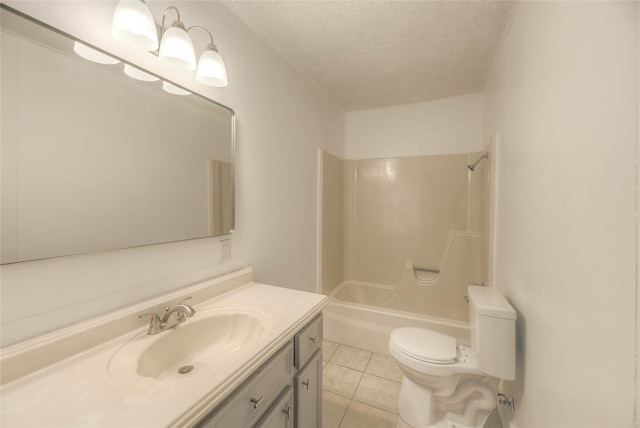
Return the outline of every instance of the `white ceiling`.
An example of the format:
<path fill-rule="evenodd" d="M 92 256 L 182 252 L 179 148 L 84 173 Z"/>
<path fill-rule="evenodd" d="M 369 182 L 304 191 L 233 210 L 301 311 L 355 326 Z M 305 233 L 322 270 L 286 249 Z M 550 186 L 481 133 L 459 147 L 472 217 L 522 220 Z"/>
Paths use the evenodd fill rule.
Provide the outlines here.
<path fill-rule="evenodd" d="M 428 100 L 481 91 L 506 28 L 513 5 L 512 0 L 494 1 L 277 1 L 236 1 L 228 0 L 224 3 L 244 22 L 281 54 L 325 89 L 346 111 L 366 109 Z"/>

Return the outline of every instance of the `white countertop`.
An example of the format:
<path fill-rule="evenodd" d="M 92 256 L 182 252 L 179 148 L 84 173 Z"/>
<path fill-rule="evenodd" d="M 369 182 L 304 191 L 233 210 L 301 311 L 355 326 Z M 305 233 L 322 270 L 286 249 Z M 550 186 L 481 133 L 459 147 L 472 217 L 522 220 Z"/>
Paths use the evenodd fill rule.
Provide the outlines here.
<path fill-rule="evenodd" d="M 149 379 L 140 384 L 132 385 L 117 380 L 109 374 L 108 366 L 111 358 L 120 346 L 133 337 L 146 333 L 146 327 L 131 332 L 2 386 L 1 391 L 0 425 L 4 427 L 33 426 L 42 427 L 56 426 L 109 427 L 142 427 L 183 426 L 195 423 L 246 379 L 328 303 L 327 296 L 270 286 L 253 282 L 227 292 L 197 305 L 194 317 L 186 320 L 185 324 L 197 317 L 204 309 L 229 306 L 247 308 L 264 316 L 268 320 L 265 332 L 248 352 L 233 356 L 224 365 L 224 369 L 202 376 L 188 376 L 183 379 L 161 382 Z"/>

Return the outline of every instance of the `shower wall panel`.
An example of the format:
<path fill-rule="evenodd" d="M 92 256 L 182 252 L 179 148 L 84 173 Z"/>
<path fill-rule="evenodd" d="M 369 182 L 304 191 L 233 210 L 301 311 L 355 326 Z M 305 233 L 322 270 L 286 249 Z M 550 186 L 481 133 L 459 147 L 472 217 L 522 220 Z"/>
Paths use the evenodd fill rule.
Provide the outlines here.
<path fill-rule="evenodd" d="M 322 292 L 329 295 L 337 286 L 343 282 L 343 191 L 344 186 L 343 175 L 343 165 L 345 161 L 324 151 L 322 155 L 322 273 Z"/>
<path fill-rule="evenodd" d="M 469 171 L 466 166 L 469 162 L 467 154 L 344 161 L 344 280 L 354 280 L 371 283 L 394 285 L 398 280 L 406 260 L 413 260 L 415 266 L 437 269 L 440 265 L 442 253 L 449 231 L 463 231 L 481 227 L 481 219 L 467 214 L 470 203 L 468 189 Z"/>

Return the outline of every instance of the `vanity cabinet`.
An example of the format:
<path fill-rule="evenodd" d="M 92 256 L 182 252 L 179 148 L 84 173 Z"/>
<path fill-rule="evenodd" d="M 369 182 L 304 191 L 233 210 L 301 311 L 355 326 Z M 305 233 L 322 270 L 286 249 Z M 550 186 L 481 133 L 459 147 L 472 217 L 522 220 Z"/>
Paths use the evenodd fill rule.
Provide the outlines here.
<path fill-rule="evenodd" d="M 289 342 L 283 347 L 261 367 L 242 385 L 206 417 L 198 423 L 195 427 L 206 428 L 249 427 L 255 425 L 265 413 L 265 409 L 270 409 L 284 390 L 291 387 L 293 375 L 293 343 Z M 280 425 L 280 427 L 287 428 L 291 425 Z"/>
<path fill-rule="evenodd" d="M 197 428 L 239 428 L 250 427 L 273 428 L 317 428 L 321 426 L 322 372 L 322 314 L 318 315 L 306 325 L 286 344 L 281 348 L 246 381 L 196 425 Z"/>

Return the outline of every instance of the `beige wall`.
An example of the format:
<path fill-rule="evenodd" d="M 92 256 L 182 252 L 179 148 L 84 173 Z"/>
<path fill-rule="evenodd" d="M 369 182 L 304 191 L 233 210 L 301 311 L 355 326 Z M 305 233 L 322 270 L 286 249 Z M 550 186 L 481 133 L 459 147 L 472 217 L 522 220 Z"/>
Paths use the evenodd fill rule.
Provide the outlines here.
<path fill-rule="evenodd" d="M 636 123 L 637 119 L 636 24 L 634 2 L 521 2 L 485 93 L 485 138 L 500 133 L 497 237 L 495 282 L 517 309 L 518 365 L 516 382 L 505 385 L 504 391 L 516 398 L 516 410 L 511 424 L 522 427 L 633 427 L 636 384 L 636 253 Z"/>
<path fill-rule="evenodd" d="M 211 30 L 227 66 L 229 86 L 225 88 L 210 88 L 197 84 L 191 74 L 171 70 L 160 64 L 155 56 L 131 50 L 112 39 L 108 33 L 116 1 L 9 1 L 7 3 L 52 25 L 166 78 L 233 108 L 237 114 L 236 179 L 236 233 L 231 236 L 233 261 L 221 264 L 220 239 L 213 238 L 3 266 L 1 271 L 2 341 L 6 344 L 51 330 L 250 264 L 254 267 L 256 281 L 309 291 L 316 291 L 317 149 L 322 148 L 338 155 L 343 154 L 344 114 L 318 87 L 296 71 L 219 2 L 178 1 L 182 20 L 188 25 L 201 25 Z M 147 3 L 157 20 L 165 8 L 175 2 L 153 1 Z M 18 314 L 17 318 L 6 318 L 9 313 Z"/>
<path fill-rule="evenodd" d="M 345 159 L 372 159 L 386 157 L 400 157 L 468 153 L 481 150 L 487 144 L 482 141 L 483 119 L 483 94 L 477 93 L 416 103 L 367 110 L 347 112 L 345 116 Z"/>

